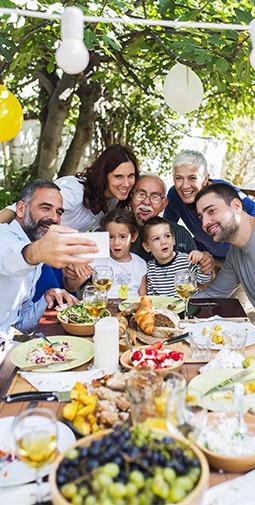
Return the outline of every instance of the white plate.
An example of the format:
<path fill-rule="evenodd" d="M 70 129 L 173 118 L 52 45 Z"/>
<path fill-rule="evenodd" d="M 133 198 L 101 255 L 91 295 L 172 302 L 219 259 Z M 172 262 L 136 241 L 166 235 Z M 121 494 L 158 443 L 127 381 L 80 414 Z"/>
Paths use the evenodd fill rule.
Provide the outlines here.
<path fill-rule="evenodd" d="M 0 487 L 14 486 L 24 484 L 35 480 L 35 470 L 31 468 L 24 463 L 18 460 L 14 460 L 13 462 L 0 465 Z M 12 427 L 15 417 L 6 417 L 4 418 L 0 418 L 0 449 L 4 451 L 15 450 L 15 443 L 12 432 Z M 61 422 L 57 422 L 58 426 L 58 449 L 60 453 L 64 452 L 69 447 L 75 443 L 76 439 L 71 429 Z M 51 465 L 48 465 L 41 471 L 44 476 L 50 472 Z"/>
<path fill-rule="evenodd" d="M 255 344 L 255 327 L 252 323 L 243 321 L 241 322 L 232 321 L 221 319 L 214 319 L 211 321 L 207 321 L 192 323 L 190 323 L 185 326 L 185 331 L 189 331 L 196 335 L 202 334 L 203 329 L 206 329 L 208 331 L 215 327 L 217 325 L 221 326 L 224 335 L 224 331 L 232 331 L 243 330 L 247 331 L 247 336 L 246 347 Z M 217 344 L 212 341 L 211 348 L 213 350 L 219 350 L 225 347 L 221 344 Z M 187 339 L 188 344 L 190 339 Z"/>
<path fill-rule="evenodd" d="M 175 307 L 171 310 L 177 314 L 183 311 L 184 309 L 184 304 L 182 300 L 180 298 L 167 296 L 150 296 L 151 299 L 153 304 L 154 308 L 159 309 L 165 309 L 170 305 L 175 305 Z M 122 301 L 119 305 L 118 307 L 120 311 L 124 310 L 128 308 L 130 304 L 140 302 L 141 297 L 133 297 Z"/>
<path fill-rule="evenodd" d="M 212 388 L 223 381 L 232 377 L 243 369 L 230 368 L 228 369 L 222 369 L 212 370 L 196 376 L 189 382 L 188 388 L 194 389 L 198 391 L 203 395 Z M 235 402 L 234 391 L 230 385 L 231 396 L 226 398 L 224 395 L 226 394 L 226 390 L 218 391 L 203 397 L 203 402 L 207 409 L 215 412 L 224 411 L 236 411 L 237 407 Z M 247 412 L 251 406 L 255 413 L 255 393 L 251 393 L 244 395 L 243 408 L 244 412 Z M 242 378 L 239 382 L 255 382 L 255 368 L 250 374 Z"/>

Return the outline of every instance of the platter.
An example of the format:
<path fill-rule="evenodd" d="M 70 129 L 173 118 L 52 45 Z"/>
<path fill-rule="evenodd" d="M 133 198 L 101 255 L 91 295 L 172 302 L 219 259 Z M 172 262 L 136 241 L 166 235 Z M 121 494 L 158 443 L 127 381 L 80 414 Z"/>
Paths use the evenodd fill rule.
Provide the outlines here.
<path fill-rule="evenodd" d="M 159 309 L 164 309 L 168 308 L 177 314 L 178 314 L 184 310 L 184 305 L 183 301 L 179 298 L 175 297 L 161 296 L 150 296 L 151 299 L 153 304 L 154 308 Z M 140 297 L 132 297 L 134 298 L 129 298 L 121 302 L 118 307 L 120 311 L 127 309 L 130 304 L 135 303 L 139 303 L 140 301 Z M 169 305 L 173 307 L 168 307 Z"/>
<path fill-rule="evenodd" d="M 213 330 L 216 326 L 222 327 L 223 336 L 225 331 L 239 331 L 237 330 L 243 331 L 247 331 L 247 336 L 246 347 L 253 345 L 255 342 L 255 327 L 252 323 L 245 321 L 240 322 L 232 321 L 221 319 L 215 319 L 212 321 L 206 321 L 200 322 L 190 323 L 185 326 L 185 331 L 189 331 L 196 335 L 202 334 L 202 331 L 205 330 L 208 332 Z M 212 341 L 211 348 L 213 350 L 220 350 L 225 346 L 222 344 L 217 344 Z M 190 339 L 187 339 L 188 344 Z"/>
<path fill-rule="evenodd" d="M 220 383 L 220 382 L 230 378 L 243 369 L 231 368 L 227 369 L 220 369 L 208 371 L 194 377 L 190 382 L 188 388 L 195 389 L 199 391 L 203 395 L 212 388 Z M 224 411 L 232 412 L 237 410 L 237 407 L 235 403 L 234 388 L 230 386 L 228 390 L 219 391 L 203 396 L 203 404 L 207 409 L 215 412 Z M 251 409 L 255 412 L 255 393 L 250 393 L 245 395 L 244 394 L 243 407 L 244 413 Z M 244 383 L 251 382 L 255 382 L 255 368 L 251 373 L 239 381 Z"/>
<path fill-rule="evenodd" d="M 21 461 L 16 459 L 12 462 L 0 463 L 0 488 L 2 487 L 15 486 L 27 483 L 35 480 L 35 470 L 31 468 Z M 12 427 L 15 417 L 6 417 L 0 419 L 0 449 L 3 451 L 15 451 L 15 443 L 12 432 Z M 58 449 L 61 454 L 63 452 L 68 448 L 75 443 L 75 437 L 71 429 L 61 422 L 57 422 L 58 428 Z M 43 476 L 48 475 L 52 465 L 47 465 L 42 471 Z"/>
<path fill-rule="evenodd" d="M 94 344 L 91 342 L 78 337 L 62 336 L 54 336 L 48 337 L 51 342 L 68 342 L 71 348 L 70 356 L 73 360 L 72 362 L 60 363 L 43 368 L 39 368 L 34 371 L 39 372 L 56 372 L 75 368 L 90 361 L 94 356 Z M 43 339 L 36 338 L 21 344 L 13 349 L 10 355 L 10 359 L 13 364 L 21 369 L 30 365 L 31 363 L 26 360 L 26 356 L 28 352 L 36 347 L 40 343 L 44 343 Z"/>

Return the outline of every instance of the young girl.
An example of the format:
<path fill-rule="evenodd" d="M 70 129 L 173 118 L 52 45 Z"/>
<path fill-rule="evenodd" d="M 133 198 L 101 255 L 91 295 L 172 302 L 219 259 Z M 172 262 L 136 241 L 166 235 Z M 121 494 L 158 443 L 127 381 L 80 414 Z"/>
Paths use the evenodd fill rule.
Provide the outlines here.
<path fill-rule="evenodd" d="M 100 224 L 102 230 L 109 232 L 110 238 L 110 258 L 95 258 L 91 264 L 92 268 L 102 265 L 109 266 L 113 269 L 114 275 L 113 283 L 108 293 L 108 298 L 125 298 L 146 295 L 146 262 L 137 255 L 130 252 L 131 243 L 135 241 L 138 235 L 138 230 L 135 218 L 130 211 L 123 209 L 115 209 L 108 213 L 101 219 Z M 76 290 L 78 287 L 74 280 L 68 279 L 68 289 Z M 87 279 L 80 277 L 79 286 Z"/>
<path fill-rule="evenodd" d="M 143 246 L 147 252 L 151 252 L 154 257 L 147 265 L 147 295 L 159 295 L 176 296 L 174 277 L 177 272 L 188 268 L 190 262 L 197 265 L 195 269 L 197 276 L 197 280 L 199 285 L 208 284 L 212 279 L 212 273 L 205 275 L 200 272 L 199 263 L 202 259 L 204 253 L 197 250 L 192 251 L 188 254 L 174 251 L 173 249 L 175 242 L 174 236 L 170 224 L 164 219 L 160 217 L 155 217 L 148 220 L 145 224 L 141 232 L 141 237 Z"/>

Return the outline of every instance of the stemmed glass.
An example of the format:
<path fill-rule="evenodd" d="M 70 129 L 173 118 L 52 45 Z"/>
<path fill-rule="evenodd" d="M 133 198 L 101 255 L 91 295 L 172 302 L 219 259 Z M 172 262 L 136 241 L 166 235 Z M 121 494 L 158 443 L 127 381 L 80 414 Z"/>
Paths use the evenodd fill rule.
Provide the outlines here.
<path fill-rule="evenodd" d="M 185 306 L 184 317 L 184 321 L 188 323 L 188 303 L 190 298 L 195 292 L 197 288 L 197 284 L 196 277 L 195 273 L 189 270 L 185 270 L 176 273 L 174 279 L 175 285 L 175 289 L 177 294 L 184 302 Z"/>
<path fill-rule="evenodd" d="M 207 421 L 207 410 L 203 404 L 201 393 L 194 389 L 189 388 L 188 393 L 186 391 L 185 397 L 180 391 L 170 393 L 167 401 L 166 412 L 166 422 L 169 432 L 173 434 L 189 438 L 196 439 L 206 425 Z"/>
<path fill-rule="evenodd" d="M 93 283 L 97 288 L 99 291 L 106 289 L 107 293 L 109 291 L 111 287 L 113 282 L 114 274 L 113 269 L 109 266 L 105 265 L 101 265 L 94 268 L 92 274 L 92 281 Z"/>
<path fill-rule="evenodd" d="M 84 290 L 83 295 L 83 304 L 87 311 L 89 315 L 93 318 L 96 323 L 101 315 L 107 307 L 107 290 L 98 290 L 95 286 L 91 285 L 87 285 Z"/>
<path fill-rule="evenodd" d="M 36 503 L 42 503 L 43 501 L 41 491 L 42 476 L 40 472 L 41 468 L 50 463 L 55 459 L 57 452 L 57 421 L 53 412 L 47 409 L 41 408 L 31 408 L 20 413 L 14 420 L 13 429 L 17 453 L 21 460 L 31 467 L 35 469 L 36 473 L 37 493 L 37 499 Z"/>

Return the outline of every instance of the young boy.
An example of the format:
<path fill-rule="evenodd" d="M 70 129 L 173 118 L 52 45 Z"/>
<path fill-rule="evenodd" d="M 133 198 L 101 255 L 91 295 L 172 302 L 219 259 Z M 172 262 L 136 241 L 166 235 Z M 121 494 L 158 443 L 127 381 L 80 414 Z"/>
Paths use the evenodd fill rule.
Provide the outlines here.
<path fill-rule="evenodd" d="M 177 272 L 187 269 L 191 263 L 196 265 L 193 269 L 197 276 L 197 281 L 199 285 L 208 284 L 212 279 L 212 273 L 205 275 L 200 272 L 199 263 L 203 257 L 203 253 L 197 250 L 193 250 L 189 254 L 178 252 L 173 250 L 175 239 L 169 223 L 163 218 L 157 216 L 148 220 L 145 224 L 141 231 L 142 245 L 147 252 L 151 252 L 154 257 L 147 265 L 147 295 L 159 295 L 176 296 L 174 277 Z"/>

